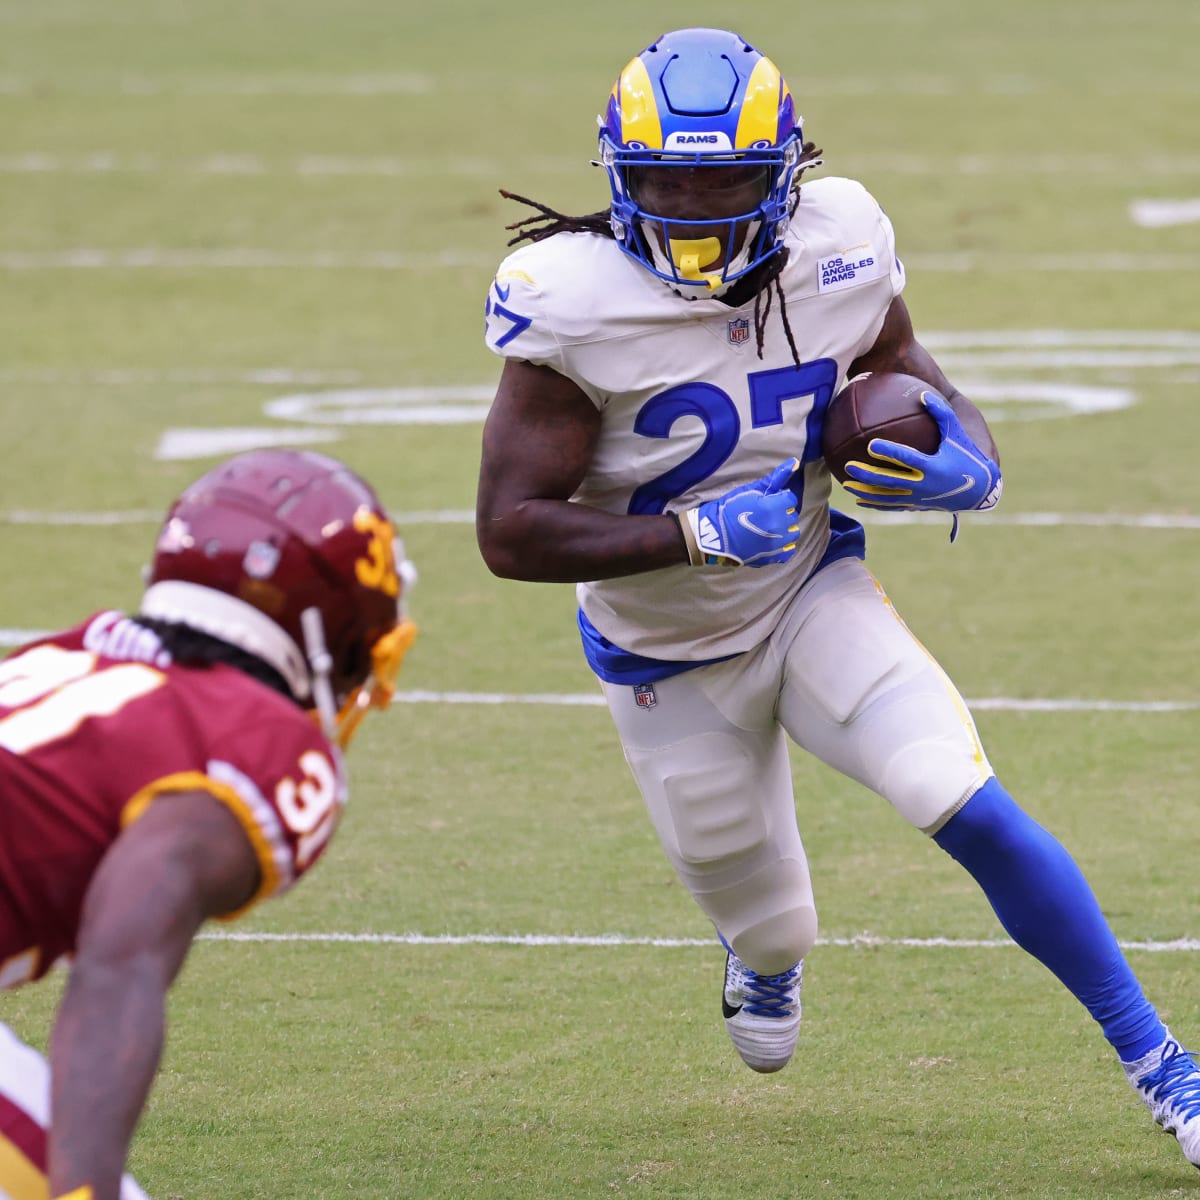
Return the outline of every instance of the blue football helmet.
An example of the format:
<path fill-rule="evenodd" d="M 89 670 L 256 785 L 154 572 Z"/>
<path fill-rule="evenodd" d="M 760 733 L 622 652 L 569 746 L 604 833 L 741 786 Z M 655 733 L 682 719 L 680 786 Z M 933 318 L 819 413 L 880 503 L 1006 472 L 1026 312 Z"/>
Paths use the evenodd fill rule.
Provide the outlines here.
<path fill-rule="evenodd" d="M 776 66 L 737 34 L 719 29 L 690 28 L 664 34 L 623 69 L 614 86 L 600 121 L 600 163 L 606 169 L 612 194 L 611 222 L 616 241 L 625 253 L 685 296 L 718 296 L 734 281 L 778 253 L 789 218 L 789 196 L 803 146 L 802 119 L 796 115 L 791 93 Z M 744 171 L 746 210 L 714 219 L 681 220 L 679 214 L 655 213 L 638 201 L 646 198 L 648 168 L 687 168 L 698 192 L 705 187 L 697 168 L 724 169 L 715 179 L 729 180 L 731 167 Z M 724 256 L 724 263 L 706 272 Z"/>

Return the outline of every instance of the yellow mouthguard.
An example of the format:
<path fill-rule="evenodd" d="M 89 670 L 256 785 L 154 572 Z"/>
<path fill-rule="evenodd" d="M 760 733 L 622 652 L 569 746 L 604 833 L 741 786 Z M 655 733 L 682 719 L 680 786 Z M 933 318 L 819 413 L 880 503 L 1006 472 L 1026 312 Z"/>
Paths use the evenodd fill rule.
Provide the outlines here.
<path fill-rule="evenodd" d="M 720 240 L 714 236 L 693 240 L 681 240 L 671 239 L 669 243 L 671 256 L 682 278 L 691 281 L 701 281 L 706 283 L 710 290 L 719 286 L 722 281 L 719 273 L 704 273 L 702 268 L 714 263 L 721 256 L 722 248 Z"/>

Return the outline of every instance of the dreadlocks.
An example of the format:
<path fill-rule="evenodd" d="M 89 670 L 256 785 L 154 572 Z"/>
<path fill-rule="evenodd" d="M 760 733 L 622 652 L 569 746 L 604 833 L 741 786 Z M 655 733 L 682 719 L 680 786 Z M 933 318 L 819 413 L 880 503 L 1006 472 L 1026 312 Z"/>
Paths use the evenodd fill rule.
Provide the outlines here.
<path fill-rule="evenodd" d="M 566 215 L 536 201 L 500 188 L 500 193 L 504 198 L 513 200 L 535 209 L 539 215 L 529 217 L 505 226 L 506 231 L 518 231 L 506 244 L 512 247 L 526 241 L 535 243 L 562 232 L 581 232 L 594 234 L 615 239 L 610 220 L 610 210 L 606 209 L 584 216 L 574 217 Z"/>
<path fill-rule="evenodd" d="M 787 260 L 786 247 L 738 281 L 721 300 L 733 307 L 739 307 L 754 297 L 754 325 L 758 357 L 762 359 L 766 323 L 772 304 L 772 288 L 779 301 L 780 317 L 794 362 L 799 366 L 800 360 L 786 311 L 786 304 L 779 277 Z M 580 216 L 567 215 L 537 201 L 500 188 L 501 196 L 535 209 L 536 214 L 507 225 L 505 229 L 514 233 L 506 245 L 516 246 L 524 242 L 536 243 L 563 232 L 592 234 L 615 240 L 611 219 L 611 208 Z M 803 144 L 791 187 L 789 213 L 794 214 L 799 198 L 801 174 L 822 163 L 822 151 L 811 141 Z"/>

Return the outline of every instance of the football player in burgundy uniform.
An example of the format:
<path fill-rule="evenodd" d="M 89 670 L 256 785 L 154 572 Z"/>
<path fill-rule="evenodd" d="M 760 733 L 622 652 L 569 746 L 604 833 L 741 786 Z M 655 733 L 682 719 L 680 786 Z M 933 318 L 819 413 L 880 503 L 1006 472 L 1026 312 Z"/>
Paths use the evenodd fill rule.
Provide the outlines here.
<path fill-rule="evenodd" d="M 1143 1101 L 1200 1166 L 1200 1068 L 1165 1028 L 1127 964 L 1088 884 L 1065 848 L 1021 809 L 996 778 L 961 694 L 904 625 L 866 565 L 863 527 L 831 506 L 831 475 L 820 450 L 824 411 L 845 378 L 868 371 L 914 374 L 931 385 L 923 399 L 943 435 L 933 455 L 877 439 L 866 462 L 851 463 L 846 491 L 866 506 L 957 513 L 990 509 L 1002 493 L 997 451 L 983 414 L 955 389 L 913 334 L 892 223 L 860 182 L 832 177 L 798 183 L 821 153 L 805 138 L 790 90 L 772 61 L 728 30 L 684 29 L 665 34 L 622 69 L 601 113 L 598 157 L 611 189 L 607 209 L 570 217 L 533 201 L 487 294 L 486 342 L 505 362 L 484 433 L 477 510 L 479 548 L 493 572 L 516 580 L 577 581 L 579 630 L 665 854 L 725 944 L 722 1013 L 734 1047 L 749 1066 L 764 1073 L 784 1068 L 798 1044 L 802 961 L 818 937 L 814 895 L 797 819 L 786 739 L 876 792 L 969 871 L 1015 940 L 1059 977 L 1099 1023 Z"/>
<path fill-rule="evenodd" d="M 270 450 L 239 455 L 206 474 L 175 502 L 158 537 L 146 592 L 136 616 L 102 611 L 69 631 L 33 642 L 0 663 L 0 988 L 38 979 L 58 962 L 69 963 L 69 978 L 52 1034 L 50 1064 L 0 1024 L 0 1196 L 127 1200 L 144 1194 L 123 1171 L 129 1144 L 159 1061 L 164 1035 L 164 998 L 204 920 L 235 918 L 261 899 L 284 892 L 318 860 L 336 827 L 348 794 L 341 751 L 367 707 L 386 705 L 416 626 L 403 614 L 406 582 L 412 578 L 385 513 L 370 486 L 338 461 L 313 453 Z"/>

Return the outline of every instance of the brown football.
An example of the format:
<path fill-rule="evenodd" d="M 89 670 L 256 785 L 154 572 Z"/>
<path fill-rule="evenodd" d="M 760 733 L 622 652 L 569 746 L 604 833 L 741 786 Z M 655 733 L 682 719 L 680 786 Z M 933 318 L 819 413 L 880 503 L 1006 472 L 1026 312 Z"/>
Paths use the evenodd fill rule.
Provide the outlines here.
<path fill-rule="evenodd" d="M 822 432 L 822 453 L 835 477 L 843 483 L 847 480 L 845 465 L 850 460 L 869 462 L 868 445 L 873 438 L 881 438 L 904 444 L 927 454 L 935 452 L 941 440 L 937 424 L 921 402 L 922 392 L 934 390 L 923 381 L 905 373 L 869 372 L 855 377 L 832 399 L 825 414 Z"/>

